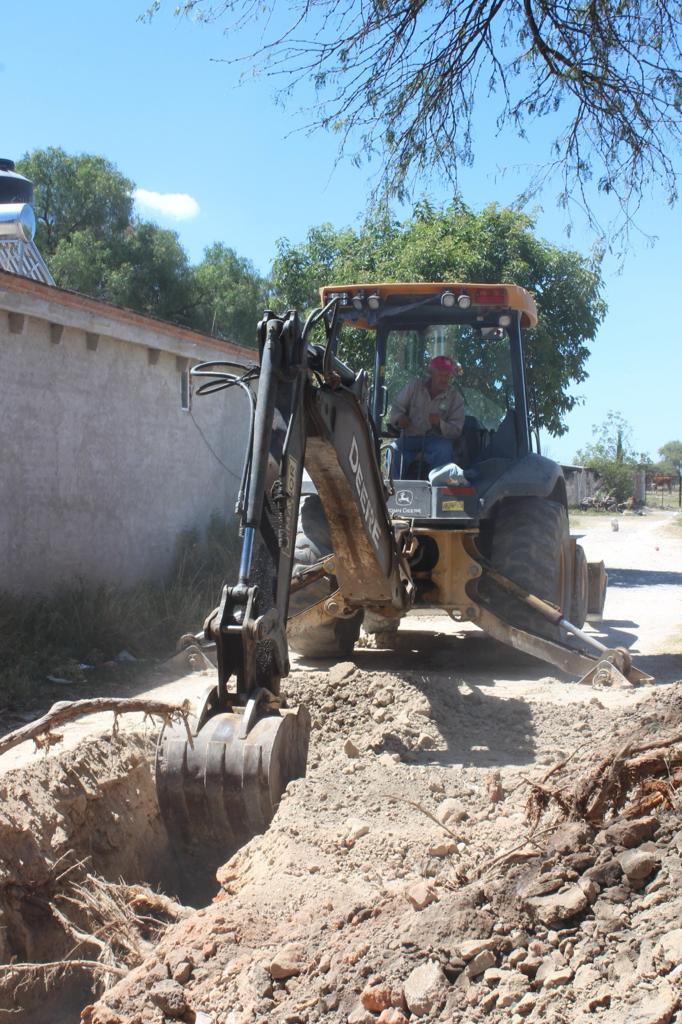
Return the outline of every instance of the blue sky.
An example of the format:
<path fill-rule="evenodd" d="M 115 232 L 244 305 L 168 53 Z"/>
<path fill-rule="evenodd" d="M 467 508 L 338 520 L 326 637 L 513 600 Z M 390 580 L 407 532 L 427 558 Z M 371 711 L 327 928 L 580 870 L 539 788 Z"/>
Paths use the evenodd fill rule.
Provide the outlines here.
<path fill-rule="evenodd" d="M 298 109 L 311 99 L 303 90 L 285 109 L 274 101 L 275 86 L 265 71 L 239 86 L 239 71 L 219 59 L 240 52 L 241 46 L 219 28 L 172 18 L 171 5 L 148 25 L 138 21 L 146 0 L 63 0 L 27 0 L 2 11 L 4 45 L 0 53 L 0 89 L 4 100 L 0 155 L 18 159 L 25 151 L 54 144 L 70 152 L 100 153 L 114 162 L 157 205 L 164 203 L 158 196 L 179 196 L 185 199 L 165 199 L 165 206 L 183 213 L 183 220 L 140 204 L 139 213 L 177 231 L 192 260 L 199 260 L 206 245 L 222 240 L 267 272 L 278 238 L 302 241 L 309 227 L 328 220 L 337 227 L 356 224 L 364 208 L 374 170 L 339 160 L 335 138 L 321 133 L 306 135 Z M 681 328 L 672 311 L 680 286 L 681 207 L 670 210 L 661 198 L 651 197 L 641 211 L 641 226 L 659 239 L 653 247 L 634 233 L 622 269 L 615 258 L 608 258 L 603 269 L 609 313 L 598 334 L 588 366 L 590 378 L 575 390 L 586 400 L 568 417 L 569 433 L 546 441 L 547 453 L 566 462 L 592 437 L 592 428 L 612 409 L 621 411 L 632 426 L 635 446 L 652 454 L 667 440 L 682 438 L 679 389 L 682 379 Z M 475 167 L 460 177 L 463 200 L 476 209 L 490 202 L 509 203 L 523 187 L 548 129 L 541 125 L 534 139 L 494 138 L 485 102 L 481 103 Z M 539 234 L 553 242 L 588 252 L 594 237 L 577 215 L 570 241 L 551 186 L 540 196 Z M 437 181 L 423 181 L 423 192 L 438 202 L 449 195 Z"/>

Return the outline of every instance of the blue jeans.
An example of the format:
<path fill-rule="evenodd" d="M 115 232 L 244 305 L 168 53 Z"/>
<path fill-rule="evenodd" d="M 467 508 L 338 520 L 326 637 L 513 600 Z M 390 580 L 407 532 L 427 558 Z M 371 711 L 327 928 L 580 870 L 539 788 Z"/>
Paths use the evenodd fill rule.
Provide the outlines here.
<path fill-rule="evenodd" d="M 448 464 L 453 461 L 453 443 L 451 439 L 437 435 L 428 435 L 424 437 L 414 436 L 403 436 L 396 441 L 397 458 L 396 465 L 401 475 L 407 470 L 409 464 L 423 452 L 424 461 L 429 470 Z"/>

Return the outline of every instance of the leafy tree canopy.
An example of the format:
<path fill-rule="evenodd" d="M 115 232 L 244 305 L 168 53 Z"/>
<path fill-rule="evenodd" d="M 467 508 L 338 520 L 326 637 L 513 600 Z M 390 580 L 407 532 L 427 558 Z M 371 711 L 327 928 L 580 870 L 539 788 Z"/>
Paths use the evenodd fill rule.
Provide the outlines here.
<path fill-rule="evenodd" d="M 660 448 L 659 447 L 658 453 L 661 458 L 657 466 L 662 472 L 670 474 L 678 474 L 682 469 L 682 441 L 669 441 Z"/>
<path fill-rule="evenodd" d="M 174 10 L 202 21 L 224 21 L 226 37 L 261 18 L 264 40 L 256 52 L 240 59 L 282 80 L 281 94 L 285 99 L 299 82 L 313 82 L 318 94 L 309 126 L 333 129 L 359 162 L 369 154 L 380 155 L 384 186 L 388 193 L 403 196 L 425 171 L 436 170 L 456 186 L 458 168 L 472 162 L 483 93 L 497 106 L 492 125 L 486 110 L 484 131 L 509 126 L 522 137 L 530 125 L 539 127 L 547 141 L 544 153 L 537 154 L 543 166 L 530 190 L 554 171 L 560 176 L 560 202 L 574 201 L 591 213 L 590 183 L 615 198 L 621 226 L 626 225 L 652 182 L 661 186 L 668 202 L 677 199 L 676 155 L 680 149 L 682 91 L 681 5 L 657 0 L 604 1 L 585 4 L 582 0 L 455 0 L 368 0 L 300 0 L 289 4 L 289 22 L 282 31 L 282 10 L 269 0 L 184 0 Z M 165 0 L 154 0 L 147 14 L 151 17 Z"/>
<path fill-rule="evenodd" d="M 534 294 L 540 314 L 537 328 L 526 333 L 526 351 L 531 389 L 531 413 L 537 425 L 558 436 L 566 431 L 564 417 L 579 401 L 569 393 L 570 386 L 586 379 L 585 363 L 589 354 L 588 343 L 592 341 L 607 308 L 601 297 L 600 260 L 557 247 L 535 237 L 533 216 L 492 204 L 477 214 L 458 201 L 442 210 L 422 201 L 402 224 L 384 213 L 365 222 L 358 231 L 348 228 L 337 231 L 328 224 L 311 229 L 304 243 L 297 245 L 281 240 L 273 267 L 273 283 L 278 305 L 305 309 L 317 304 L 320 285 L 381 281 L 441 281 L 506 282 L 521 285 Z M 369 346 L 358 337 L 355 349 L 344 353 L 351 362 L 369 364 Z"/>
<path fill-rule="evenodd" d="M 16 166 L 34 182 L 34 204 L 38 221 L 36 241 L 58 285 L 247 345 L 254 345 L 256 327 L 266 301 L 267 285 L 249 262 L 221 243 L 208 248 L 203 261 L 192 267 L 176 233 L 136 218 L 133 212 L 133 183 L 104 157 L 86 154 L 70 155 L 57 146 L 28 153 Z"/>
<path fill-rule="evenodd" d="M 71 237 L 75 232 L 87 230 L 95 242 L 109 242 L 130 224 L 133 210 L 133 183 L 117 170 L 115 166 L 103 157 L 94 155 L 70 155 L 56 146 L 26 154 L 17 164 L 17 170 L 34 183 L 34 207 L 36 215 L 36 243 L 43 257 L 48 258 L 54 254 L 60 242 Z"/>
<path fill-rule="evenodd" d="M 197 266 L 195 275 L 199 305 L 197 321 L 204 330 L 219 337 L 233 339 L 249 345 L 255 344 L 257 324 L 268 301 L 268 284 L 257 272 L 252 263 L 221 243 L 216 243 L 205 250 L 203 261 Z"/>
<path fill-rule="evenodd" d="M 602 425 L 593 425 L 593 433 L 595 440 L 576 453 L 575 460 L 576 464 L 585 466 L 598 472 L 607 491 L 619 501 L 625 501 L 633 492 L 633 470 L 639 466 L 646 465 L 650 460 L 646 453 L 638 453 L 633 446 L 631 428 L 620 412 L 610 411 Z"/>

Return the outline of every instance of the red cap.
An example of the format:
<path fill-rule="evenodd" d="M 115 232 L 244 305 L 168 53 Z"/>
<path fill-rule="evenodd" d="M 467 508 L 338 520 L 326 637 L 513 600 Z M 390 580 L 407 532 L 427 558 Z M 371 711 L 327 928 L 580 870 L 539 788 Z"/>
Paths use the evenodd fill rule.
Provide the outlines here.
<path fill-rule="evenodd" d="M 448 356 L 440 355 L 431 359 L 429 363 L 429 368 L 439 372 L 446 372 L 452 375 L 455 371 L 455 364 Z"/>

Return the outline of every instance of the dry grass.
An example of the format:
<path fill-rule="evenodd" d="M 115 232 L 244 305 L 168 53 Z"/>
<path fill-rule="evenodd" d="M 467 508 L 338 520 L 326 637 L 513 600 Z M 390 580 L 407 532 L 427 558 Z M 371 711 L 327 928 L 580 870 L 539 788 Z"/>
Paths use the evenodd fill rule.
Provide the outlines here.
<path fill-rule="evenodd" d="M 200 629 L 207 613 L 216 605 L 223 582 L 235 575 L 238 559 L 238 539 L 233 527 L 214 517 L 203 541 L 194 532 L 179 536 L 174 567 L 167 580 L 159 584 L 144 584 L 125 591 L 108 585 L 90 586 L 80 582 L 49 596 L 22 598 L 0 594 L 0 710 L 54 699 L 57 693 L 70 698 L 109 691 L 112 659 L 125 650 L 139 661 L 116 663 L 117 675 L 138 672 L 142 662 L 171 655 L 181 634 Z M 70 686 L 66 693 L 63 684 L 49 684 L 48 675 L 67 680 Z"/>

